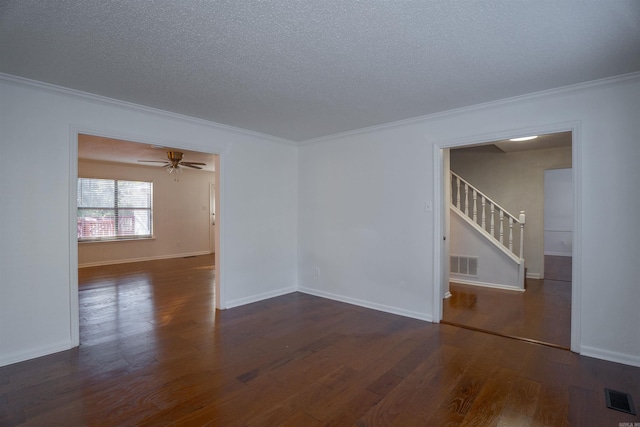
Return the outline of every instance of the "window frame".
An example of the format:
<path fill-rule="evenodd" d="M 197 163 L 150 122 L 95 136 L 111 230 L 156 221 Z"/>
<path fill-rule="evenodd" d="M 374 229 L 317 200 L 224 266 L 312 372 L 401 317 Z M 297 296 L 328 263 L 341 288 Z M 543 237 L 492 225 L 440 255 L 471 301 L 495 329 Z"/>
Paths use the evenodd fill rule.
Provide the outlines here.
<path fill-rule="evenodd" d="M 148 181 L 107 178 L 77 177 L 77 185 L 79 188 L 81 180 L 109 181 L 113 183 L 113 206 L 107 207 L 81 206 L 79 200 L 80 196 L 80 192 L 78 187 L 76 214 L 78 227 L 77 240 L 80 243 L 103 242 L 125 241 L 136 240 L 148 240 L 154 238 L 153 231 L 153 222 L 154 218 L 153 211 L 153 181 Z M 92 236 L 88 237 L 82 236 L 86 222 L 80 220 L 88 217 L 80 215 L 81 211 L 89 211 L 87 210 L 102 211 L 111 211 L 114 215 L 106 217 L 113 218 L 114 235 L 102 236 Z M 147 200 L 146 206 L 119 206 L 119 194 L 120 188 L 118 184 L 122 182 L 131 183 L 143 183 L 149 186 L 146 196 Z M 120 234 L 122 225 L 120 220 L 131 215 L 120 215 L 120 211 L 140 211 L 147 212 L 145 216 L 148 218 L 149 234 Z M 135 215 L 133 228 L 135 229 Z"/>

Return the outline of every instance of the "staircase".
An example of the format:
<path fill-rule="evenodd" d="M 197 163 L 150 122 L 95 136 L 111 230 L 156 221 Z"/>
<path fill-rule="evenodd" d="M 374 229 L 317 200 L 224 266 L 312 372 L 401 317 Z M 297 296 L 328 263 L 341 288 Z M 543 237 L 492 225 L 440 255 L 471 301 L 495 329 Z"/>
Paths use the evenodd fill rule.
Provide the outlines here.
<path fill-rule="evenodd" d="M 509 212 L 454 172 L 451 172 L 451 198 L 450 209 L 453 214 L 451 223 L 453 240 L 451 250 L 452 276 L 457 274 L 463 277 L 452 277 L 454 281 L 502 288 L 524 290 L 525 264 L 523 256 L 525 212 L 521 211 L 517 217 Z M 453 255 L 455 246 L 455 252 L 475 252 L 473 253 Z M 453 217 L 457 217 L 461 223 L 459 227 Z M 464 276 L 469 276 L 470 280 L 465 280 Z"/>

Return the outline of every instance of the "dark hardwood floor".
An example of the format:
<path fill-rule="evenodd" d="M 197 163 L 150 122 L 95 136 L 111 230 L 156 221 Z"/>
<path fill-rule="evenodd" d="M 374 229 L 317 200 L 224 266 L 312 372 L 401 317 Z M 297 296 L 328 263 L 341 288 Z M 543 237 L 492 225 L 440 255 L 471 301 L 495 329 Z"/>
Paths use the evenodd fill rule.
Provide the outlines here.
<path fill-rule="evenodd" d="M 496 425 L 513 426 L 617 426 L 621 423 L 640 422 L 640 418 L 605 408 L 604 387 L 631 393 L 635 401 L 640 402 L 640 369 L 579 356 L 571 352 L 454 327 L 407 318 L 298 293 L 223 311 L 213 310 L 213 263 L 207 256 L 80 270 L 81 346 L 76 349 L 0 368 L 0 425 L 128 426 L 132 425 L 301 426 L 331 425 L 466 426 Z"/>
<path fill-rule="evenodd" d="M 526 292 L 520 292 L 451 283 L 450 288 L 452 296 L 443 302 L 443 321 L 456 325 L 474 328 L 506 336 L 528 339 L 559 346 L 566 349 L 570 349 L 570 329 L 571 313 L 570 306 L 571 290 L 570 283 L 528 279 Z"/>
<path fill-rule="evenodd" d="M 544 255 L 545 269 L 545 279 L 559 281 L 572 282 L 572 257 L 568 256 L 560 256 Z"/>
<path fill-rule="evenodd" d="M 521 292 L 454 283 L 450 284 L 451 297 L 443 301 L 443 322 L 455 325 L 477 329 L 506 336 L 532 340 L 569 349 L 571 338 L 571 257 L 552 257 L 545 261 L 545 275 L 555 278 L 553 280 L 547 277 L 543 280 L 526 279 L 526 292 Z"/>

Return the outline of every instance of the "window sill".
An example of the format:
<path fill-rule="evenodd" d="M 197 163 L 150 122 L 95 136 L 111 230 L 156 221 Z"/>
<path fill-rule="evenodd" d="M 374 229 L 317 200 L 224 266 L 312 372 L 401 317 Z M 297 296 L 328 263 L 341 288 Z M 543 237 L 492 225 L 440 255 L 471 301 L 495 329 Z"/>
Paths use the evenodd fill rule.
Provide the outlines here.
<path fill-rule="evenodd" d="M 153 237 L 136 237 L 132 238 L 111 239 L 97 240 L 86 240 L 78 241 L 78 244 L 84 244 L 105 243 L 129 242 L 136 241 L 147 241 L 154 240 L 157 238 Z"/>

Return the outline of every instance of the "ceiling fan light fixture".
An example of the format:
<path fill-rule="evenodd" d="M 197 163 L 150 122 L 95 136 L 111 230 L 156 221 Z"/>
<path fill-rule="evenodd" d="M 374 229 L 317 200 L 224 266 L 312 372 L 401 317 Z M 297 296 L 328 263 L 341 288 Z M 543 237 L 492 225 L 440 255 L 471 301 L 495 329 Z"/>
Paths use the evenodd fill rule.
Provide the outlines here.
<path fill-rule="evenodd" d="M 533 136 L 531 136 L 521 137 L 509 139 L 509 141 L 518 142 L 527 141 L 535 139 L 539 136 L 535 135 Z"/>
<path fill-rule="evenodd" d="M 172 162 L 179 162 L 181 161 L 183 157 L 183 153 L 182 152 L 174 151 L 168 151 L 167 154 L 168 159 Z"/>
<path fill-rule="evenodd" d="M 182 173 L 184 167 L 201 170 L 207 164 L 200 162 L 189 162 L 183 161 L 184 153 L 177 151 L 167 151 L 167 160 L 138 160 L 139 162 L 156 163 L 163 163 L 162 167 L 166 168 L 169 173 Z"/>

